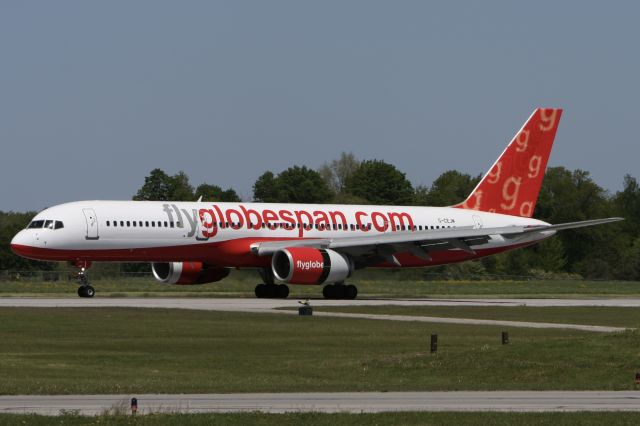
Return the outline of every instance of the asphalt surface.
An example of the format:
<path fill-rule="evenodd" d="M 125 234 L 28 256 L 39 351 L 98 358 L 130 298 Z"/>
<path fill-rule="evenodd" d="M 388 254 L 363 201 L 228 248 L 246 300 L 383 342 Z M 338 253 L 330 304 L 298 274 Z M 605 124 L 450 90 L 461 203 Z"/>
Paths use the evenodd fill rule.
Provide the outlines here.
<path fill-rule="evenodd" d="M 301 305 L 294 299 L 275 299 L 223 298 L 218 299 L 198 298 L 96 298 L 89 299 L 78 298 L 0 298 L 0 307 L 47 307 L 82 308 L 116 307 L 182 309 L 255 313 L 271 313 L 287 315 L 297 315 L 297 310 L 282 310 L 281 308 L 296 308 Z M 507 306 L 526 306 L 539 307 L 562 306 L 599 306 L 640 307 L 640 299 L 409 299 L 405 300 L 389 299 L 326 300 L 322 299 L 309 302 L 315 307 L 328 306 Z M 321 312 L 315 311 L 314 316 L 353 318 L 362 319 L 482 325 L 533 328 L 566 329 L 606 333 L 624 331 L 626 328 L 618 327 L 538 322 L 511 321 L 419 316 L 362 314 L 354 313 Z"/>
<path fill-rule="evenodd" d="M 73 395 L 51 396 L 0 396 L 0 413 L 33 413 L 45 415 L 57 415 L 70 412 L 86 415 L 95 415 L 103 413 L 130 413 L 130 399 L 136 396 L 138 403 L 138 413 L 171 412 L 194 413 L 199 412 L 241 412 L 258 411 L 268 413 L 301 412 L 333 412 L 368 413 L 398 411 L 508 411 L 531 412 L 554 411 L 558 412 L 581 411 L 640 411 L 640 392 L 634 391 L 601 392 L 595 391 L 498 391 L 494 392 L 374 392 L 352 393 L 277 393 L 255 394 L 190 394 L 168 395 Z"/>

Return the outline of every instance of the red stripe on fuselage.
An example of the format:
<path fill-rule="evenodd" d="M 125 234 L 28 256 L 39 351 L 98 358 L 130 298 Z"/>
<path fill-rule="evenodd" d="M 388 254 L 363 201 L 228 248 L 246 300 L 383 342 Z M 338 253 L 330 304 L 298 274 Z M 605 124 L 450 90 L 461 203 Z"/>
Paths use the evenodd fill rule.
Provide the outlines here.
<path fill-rule="evenodd" d="M 243 238 L 220 242 L 174 246 L 124 249 L 75 250 L 42 248 L 15 244 L 11 246 L 12 251 L 20 256 L 32 259 L 50 261 L 94 261 L 117 262 L 166 262 L 197 261 L 217 266 L 228 267 L 270 267 L 271 256 L 257 256 L 250 251 L 250 245 L 265 241 L 280 241 L 284 239 L 252 238 Z M 481 249 L 476 249 L 475 256 L 460 250 L 450 250 L 430 253 L 432 260 L 428 261 L 418 258 L 407 252 L 397 253 L 395 256 L 403 267 L 419 267 L 439 265 L 475 259 L 534 244 L 533 242 L 509 246 Z M 382 263 L 374 266 L 379 267 L 398 267 L 390 263 Z"/>

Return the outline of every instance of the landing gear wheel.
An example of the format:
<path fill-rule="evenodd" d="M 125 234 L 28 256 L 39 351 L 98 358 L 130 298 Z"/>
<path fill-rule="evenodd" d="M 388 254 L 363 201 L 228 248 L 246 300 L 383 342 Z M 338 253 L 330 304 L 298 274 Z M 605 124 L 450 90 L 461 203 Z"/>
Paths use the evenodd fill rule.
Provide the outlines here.
<path fill-rule="evenodd" d="M 335 298 L 333 296 L 334 293 L 333 290 L 333 285 L 325 285 L 323 288 L 323 295 L 325 299 L 331 299 Z"/>
<path fill-rule="evenodd" d="M 263 298 L 268 297 L 267 294 L 267 285 L 263 284 L 258 284 L 255 288 L 255 294 L 257 298 Z"/>
<path fill-rule="evenodd" d="M 352 300 L 356 298 L 358 293 L 357 287 L 353 285 L 350 284 L 345 286 L 344 298 L 347 299 Z"/>
<path fill-rule="evenodd" d="M 275 297 L 283 299 L 287 298 L 289 294 L 289 289 L 287 285 L 283 284 L 280 284 L 276 286 L 276 295 Z"/>
<path fill-rule="evenodd" d="M 85 287 L 85 297 L 91 298 L 94 297 L 95 293 L 95 289 L 92 286 L 88 285 L 86 286 Z"/>
<path fill-rule="evenodd" d="M 347 299 L 352 300 L 356 298 L 358 293 L 357 287 L 353 285 L 335 284 L 328 284 L 323 289 L 323 294 L 324 298 L 329 299 Z"/>
<path fill-rule="evenodd" d="M 84 286 L 80 286 L 78 289 L 78 296 L 86 298 L 90 298 L 94 297 L 95 293 L 95 289 L 91 286 L 90 285 L 86 285 Z"/>

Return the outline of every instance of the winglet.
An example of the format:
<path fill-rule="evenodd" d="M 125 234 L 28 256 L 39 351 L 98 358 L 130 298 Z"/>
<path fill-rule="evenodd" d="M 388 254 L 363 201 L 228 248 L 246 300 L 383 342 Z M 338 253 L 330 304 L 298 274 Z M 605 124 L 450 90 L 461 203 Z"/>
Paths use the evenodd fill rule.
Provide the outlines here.
<path fill-rule="evenodd" d="M 549 108 L 538 108 L 533 113 L 473 191 L 464 202 L 453 207 L 499 213 L 524 217 L 532 217 L 561 115 L 563 109 Z"/>

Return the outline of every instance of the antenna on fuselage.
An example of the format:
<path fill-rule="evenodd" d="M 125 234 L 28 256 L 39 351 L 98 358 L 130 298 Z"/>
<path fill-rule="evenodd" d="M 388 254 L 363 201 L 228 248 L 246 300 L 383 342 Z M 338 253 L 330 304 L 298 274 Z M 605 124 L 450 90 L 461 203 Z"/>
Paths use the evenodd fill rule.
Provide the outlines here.
<path fill-rule="evenodd" d="M 201 195 L 196 202 L 198 203 L 202 202 L 202 197 L 204 196 Z"/>

